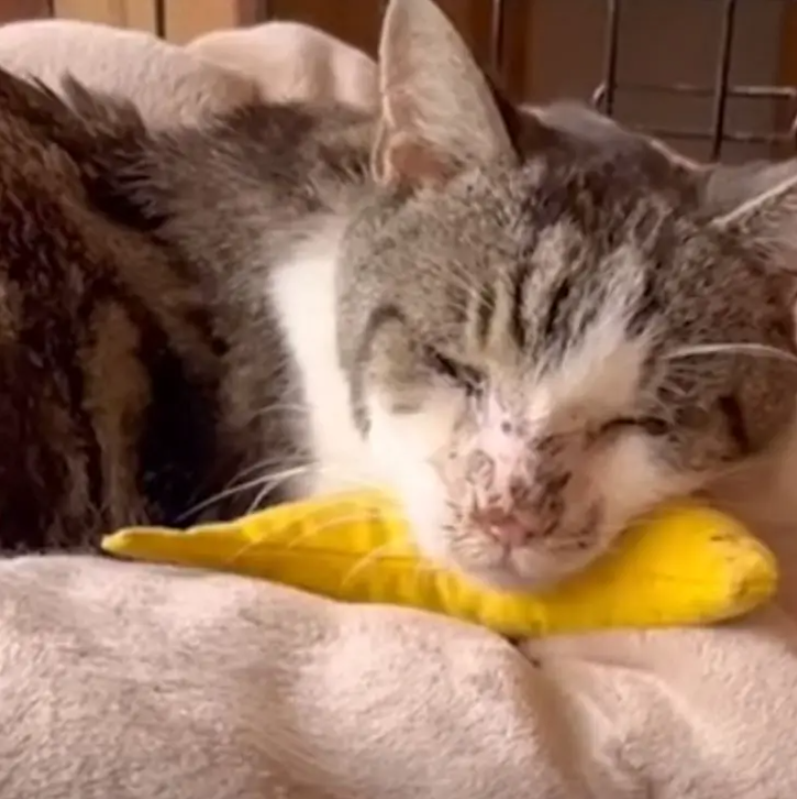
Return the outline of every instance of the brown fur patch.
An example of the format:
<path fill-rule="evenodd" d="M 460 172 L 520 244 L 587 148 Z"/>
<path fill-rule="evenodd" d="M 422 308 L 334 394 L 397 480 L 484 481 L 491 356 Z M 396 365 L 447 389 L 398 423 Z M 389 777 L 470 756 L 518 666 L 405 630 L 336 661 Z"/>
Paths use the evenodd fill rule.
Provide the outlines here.
<path fill-rule="evenodd" d="M 210 337 L 214 325 L 207 320 L 206 299 L 175 253 L 113 207 L 97 208 L 92 197 L 92 150 L 113 118 L 94 113 L 94 129 L 45 91 L 0 72 L 0 545 L 7 549 L 44 549 L 56 546 L 81 546 L 117 525 L 168 519 L 180 508 L 161 506 L 159 472 L 185 462 L 181 452 L 159 452 L 162 463 L 142 463 L 141 443 L 143 435 L 170 440 L 175 423 L 194 426 L 180 434 L 205 440 L 215 424 L 215 392 L 222 365 Z M 187 384 L 175 401 L 196 388 L 206 400 L 200 418 L 163 410 L 172 400 L 157 388 L 151 369 L 165 353 L 180 366 L 168 385 L 174 393 L 175 381 Z M 192 463 L 191 475 L 206 472 L 209 463 Z M 210 459 L 216 447 L 213 443 L 200 453 Z M 182 495 L 169 497 L 176 502 L 189 499 L 185 488 Z M 145 341 L 158 352 L 143 352 Z M 168 417 L 170 428 L 157 428 Z"/>

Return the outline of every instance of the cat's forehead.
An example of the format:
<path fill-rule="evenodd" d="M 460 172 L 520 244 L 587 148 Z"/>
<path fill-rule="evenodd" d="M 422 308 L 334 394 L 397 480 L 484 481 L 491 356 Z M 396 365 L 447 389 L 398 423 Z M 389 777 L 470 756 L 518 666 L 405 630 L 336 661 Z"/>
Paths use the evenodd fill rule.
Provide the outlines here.
<path fill-rule="evenodd" d="M 553 303 L 558 317 L 565 319 L 573 313 L 583 313 L 583 305 L 650 303 L 651 295 L 666 282 L 677 279 L 674 273 L 693 269 L 695 260 L 711 259 L 712 239 L 702 235 L 701 223 L 693 217 L 686 204 L 678 205 L 670 196 L 640 182 L 633 173 L 609 160 L 590 164 L 554 163 L 541 160 L 528 163 L 509 178 L 503 213 L 504 229 L 499 237 L 512 240 L 511 255 L 498 266 L 501 279 L 521 280 L 526 312 L 531 313 Z M 555 328 L 554 319 L 546 313 L 545 325 Z"/>
<path fill-rule="evenodd" d="M 583 163 L 541 159 L 525 165 L 506 180 L 504 198 L 503 231 L 483 240 L 484 252 L 495 256 L 495 269 L 486 276 L 490 301 L 498 311 L 488 325 L 486 312 L 481 318 L 482 329 L 492 329 L 493 355 L 500 359 L 511 352 L 522 354 L 520 362 L 552 374 L 555 366 L 567 361 L 566 374 L 585 376 L 571 383 L 588 386 L 590 369 L 605 389 L 632 385 L 620 377 L 643 368 L 661 347 L 722 335 L 728 327 L 766 304 L 764 284 L 753 277 L 742 253 L 729 251 L 690 205 L 638 179 L 633 165 L 624 167 L 611 160 L 587 160 Z M 494 243 L 501 237 L 512 245 L 501 249 Z"/>
<path fill-rule="evenodd" d="M 779 311 L 766 282 L 752 267 L 746 251 L 716 234 L 693 206 L 657 190 L 655 186 L 634 180 L 634 171 L 607 160 L 580 164 L 540 160 L 526 165 L 509 180 L 517 182 L 505 196 L 507 228 L 519 243 L 512 258 L 502 260 L 498 271 L 504 303 L 496 303 L 490 361 L 520 364 L 512 379 L 523 375 L 532 414 L 543 419 L 558 409 L 606 413 L 631 407 L 654 373 L 666 367 L 667 353 L 696 344 L 760 338 L 761 319 L 776 320 Z"/>
<path fill-rule="evenodd" d="M 726 311 L 726 306 L 753 277 L 745 266 L 744 252 L 731 250 L 697 215 L 694 207 L 635 179 L 634 173 L 611 165 L 595 169 L 561 168 L 524 169 L 525 186 L 513 203 L 520 242 L 514 263 L 506 263 L 502 271 L 523 274 L 525 319 L 533 327 L 539 327 L 553 345 L 565 346 L 554 337 L 571 335 L 572 329 L 579 330 L 603 305 L 625 322 L 630 336 L 653 324 L 682 325 Z"/>
<path fill-rule="evenodd" d="M 562 349 L 598 308 L 605 305 L 621 312 L 631 332 L 653 321 L 681 291 L 684 305 L 704 303 L 725 277 L 716 266 L 722 255 L 695 206 L 647 177 L 643 167 L 601 156 L 580 158 L 538 157 L 512 169 L 478 172 L 456 182 L 444 196 L 430 194 L 410 202 L 410 211 L 386 223 L 377 233 L 392 244 L 383 269 L 386 275 L 406 274 L 406 270 L 395 265 L 398 257 L 418 278 L 396 288 L 413 295 L 415 309 L 435 306 L 437 317 L 446 292 L 453 313 L 471 305 L 474 292 L 484 297 L 478 323 L 484 328 L 487 307 L 514 308 L 511 324 L 523 350 L 537 344 Z"/>
<path fill-rule="evenodd" d="M 559 222 L 546 227 L 536 239 L 535 249 L 511 271 L 516 282 L 509 294 L 516 298 L 518 322 L 507 328 L 503 346 L 518 353 L 520 369 L 535 387 L 535 401 L 540 403 L 539 412 L 574 402 L 596 408 L 630 402 L 651 359 L 669 332 L 668 295 L 647 254 L 631 240 L 617 242 L 615 247 L 595 258 L 586 239 L 568 222 Z"/>
<path fill-rule="evenodd" d="M 566 224 L 599 247 L 611 249 L 621 237 L 635 238 L 655 236 L 670 221 L 689 218 L 695 206 L 690 184 L 675 172 L 667 178 L 657 171 L 651 171 L 646 160 L 629 152 L 590 152 L 579 158 L 556 154 L 531 158 L 506 178 L 507 202 L 512 208 L 518 223 L 524 225 L 530 235 L 553 224 Z"/>

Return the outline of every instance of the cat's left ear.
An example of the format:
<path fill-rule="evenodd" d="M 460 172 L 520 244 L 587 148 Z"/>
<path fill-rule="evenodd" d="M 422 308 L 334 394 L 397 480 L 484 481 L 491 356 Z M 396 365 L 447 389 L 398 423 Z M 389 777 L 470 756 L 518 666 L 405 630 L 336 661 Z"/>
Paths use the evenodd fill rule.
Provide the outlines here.
<path fill-rule="evenodd" d="M 723 166 L 713 168 L 707 178 L 704 195 L 705 206 L 711 218 L 709 224 L 715 228 L 730 233 L 739 241 L 758 252 L 774 272 L 784 272 L 797 277 L 797 159 L 779 163 L 750 164 L 739 167 Z"/>
<path fill-rule="evenodd" d="M 454 26 L 432 0 L 391 0 L 386 11 L 379 51 L 381 111 L 378 134 L 372 157 L 373 172 L 378 182 L 413 186 L 442 184 L 463 168 L 504 160 L 513 162 L 517 155 L 488 82 Z"/>

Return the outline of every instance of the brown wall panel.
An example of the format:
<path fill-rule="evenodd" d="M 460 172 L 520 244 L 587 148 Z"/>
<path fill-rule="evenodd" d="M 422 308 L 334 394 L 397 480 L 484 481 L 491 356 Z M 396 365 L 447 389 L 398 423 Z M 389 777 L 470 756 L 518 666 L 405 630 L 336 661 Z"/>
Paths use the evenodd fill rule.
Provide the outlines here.
<path fill-rule="evenodd" d="M 330 0 L 268 0 L 270 18 L 297 20 L 319 27 L 336 36 L 372 54 L 376 51 L 382 4 L 381 0 L 338 0 L 334 3 Z"/>
<path fill-rule="evenodd" d="M 45 17 L 49 16 L 50 10 L 48 0 L 0 0 L 0 23 L 18 20 Z"/>
<path fill-rule="evenodd" d="M 233 0 L 165 0 L 165 28 L 166 38 L 176 43 L 184 43 L 202 34 L 214 29 L 235 27 L 242 24 L 241 5 Z"/>
<path fill-rule="evenodd" d="M 154 0 L 53 0 L 52 4 L 55 16 L 63 18 L 78 19 L 102 23 L 116 26 L 150 31 L 154 31 L 156 26 Z"/>

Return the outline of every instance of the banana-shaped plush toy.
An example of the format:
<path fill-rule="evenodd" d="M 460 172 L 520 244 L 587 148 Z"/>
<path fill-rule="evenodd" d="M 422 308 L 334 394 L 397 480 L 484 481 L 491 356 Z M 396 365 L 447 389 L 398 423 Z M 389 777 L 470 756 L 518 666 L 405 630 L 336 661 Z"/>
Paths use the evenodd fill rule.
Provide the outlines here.
<path fill-rule="evenodd" d="M 271 580 L 340 600 L 396 604 L 438 612 L 482 625 L 509 636 L 534 636 L 610 628 L 705 624 L 740 616 L 768 599 L 776 588 L 777 572 L 773 555 L 732 518 L 706 507 L 692 504 L 666 506 L 629 527 L 615 549 L 582 573 L 542 593 L 509 593 L 487 588 L 424 560 L 414 547 L 396 504 L 379 492 L 358 492 L 278 506 L 228 523 L 200 526 L 186 530 L 155 528 L 131 528 L 106 537 L 102 546 L 108 553 L 135 559 L 228 571 Z"/>

